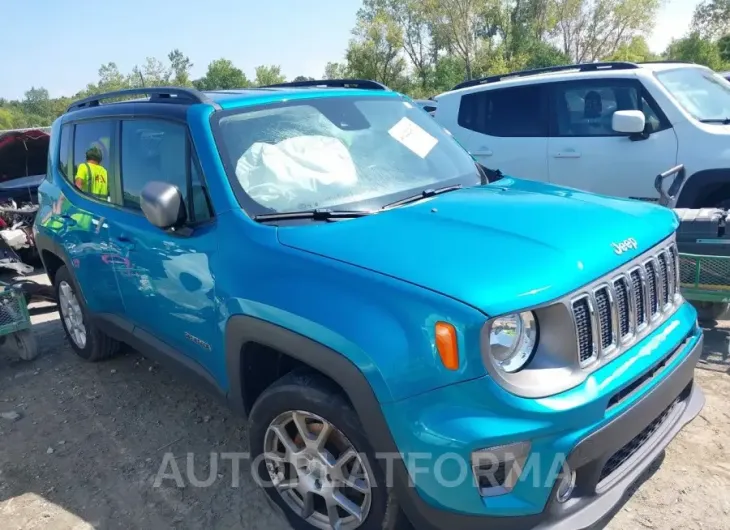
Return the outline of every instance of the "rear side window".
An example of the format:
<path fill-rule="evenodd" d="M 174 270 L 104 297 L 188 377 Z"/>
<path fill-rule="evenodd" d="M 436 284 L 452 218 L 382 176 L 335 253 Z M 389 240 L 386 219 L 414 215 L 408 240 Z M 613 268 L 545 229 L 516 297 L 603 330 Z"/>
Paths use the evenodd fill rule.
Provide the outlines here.
<path fill-rule="evenodd" d="M 123 120 L 121 136 L 121 174 L 123 198 L 123 206 L 135 210 L 141 210 L 141 191 L 148 182 L 153 180 L 165 182 L 175 186 L 180 190 L 186 205 L 189 221 L 194 222 L 206 221 L 212 217 L 206 190 L 188 140 L 187 129 L 184 125 L 162 120 Z"/>
<path fill-rule="evenodd" d="M 108 201 L 111 187 L 109 173 L 111 166 L 111 142 L 113 127 L 113 122 L 108 120 L 95 120 L 95 121 L 76 123 L 73 138 L 73 157 L 72 164 L 66 164 L 66 176 L 80 192 L 99 200 Z M 61 147 L 61 155 L 63 155 L 63 148 Z"/>
<path fill-rule="evenodd" d="M 465 95 L 461 98 L 458 120 L 459 126 L 487 135 L 501 137 L 548 137 L 548 122 L 546 109 L 544 104 L 543 91 L 541 85 L 531 85 L 497 90 L 485 90 Z"/>

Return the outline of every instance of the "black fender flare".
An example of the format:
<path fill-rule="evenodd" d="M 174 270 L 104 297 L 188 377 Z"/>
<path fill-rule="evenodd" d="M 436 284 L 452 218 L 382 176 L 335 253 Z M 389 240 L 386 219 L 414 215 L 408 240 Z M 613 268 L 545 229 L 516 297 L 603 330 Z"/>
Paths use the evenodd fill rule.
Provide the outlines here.
<path fill-rule="evenodd" d="M 61 260 L 66 267 L 70 270 L 72 269 L 71 261 L 65 249 L 60 244 L 47 234 L 41 231 L 35 231 L 34 238 L 37 251 L 47 275 L 48 273 L 48 265 L 44 257 L 44 252 L 49 252 Z"/>
<path fill-rule="evenodd" d="M 721 168 L 719 169 L 712 169 L 700 171 L 695 173 L 690 176 L 682 187 L 676 206 L 678 208 L 697 208 L 707 188 L 714 185 L 723 184 L 730 185 L 730 168 Z"/>
<path fill-rule="evenodd" d="M 456 514 L 435 508 L 422 499 L 411 483 L 403 456 L 398 449 L 380 404 L 367 379 L 360 369 L 343 355 L 316 341 L 275 324 L 245 315 L 232 315 L 226 324 L 226 358 L 229 380 L 229 402 L 232 408 L 245 414 L 252 404 L 244 403 L 241 377 L 242 349 L 247 342 L 257 342 L 287 354 L 317 370 L 337 383 L 346 393 L 356 412 L 378 460 L 378 465 L 390 467 L 384 469 L 388 487 L 394 489 L 397 506 L 402 509 L 414 528 L 421 530 L 440 530 L 444 528 L 457 527 L 466 530 L 477 530 L 495 524 L 495 528 L 501 530 L 514 530 L 534 527 L 541 516 L 498 518 Z"/>
<path fill-rule="evenodd" d="M 242 350 L 247 343 L 255 342 L 279 351 L 324 374 L 343 388 L 359 415 L 376 403 L 380 410 L 378 401 L 368 381 L 359 368 L 343 355 L 322 344 L 302 335 L 280 326 L 257 318 L 245 315 L 233 315 L 227 321 L 225 335 L 225 344 L 226 364 L 229 380 L 229 401 L 235 410 L 247 415 L 254 404 L 245 402 L 244 382 L 242 378 L 242 368 L 244 361 Z"/>

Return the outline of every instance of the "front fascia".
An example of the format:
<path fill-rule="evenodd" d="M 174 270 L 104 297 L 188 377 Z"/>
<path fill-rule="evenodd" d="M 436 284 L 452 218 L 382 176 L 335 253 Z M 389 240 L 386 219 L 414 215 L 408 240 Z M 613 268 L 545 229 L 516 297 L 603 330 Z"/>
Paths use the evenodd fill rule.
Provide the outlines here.
<path fill-rule="evenodd" d="M 404 401 L 382 406 L 397 446 L 407 465 L 411 464 L 411 479 L 421 497 L 433 507 L 469 515 L 520 516 L 542 513 L 555 482 L 542 479 L 549 476 L 556 455 L 568 455 L 579 442 L 628 410 L 656 387 L 685 360 L 701 337 L 701 330 L 696 329 L 696 311 L 686 302 L 672 317 L 654 332 L 625 353 L 589 376 L 583 384 L 559 395 L 538 399 L 521 398 L 506 391 L 488 377 L 436 390 Z M 438 477 L 455 482 L 460 472 L 455 455 L 469 462 L 471 451 L 525 441 L 531 441 L 531 458 L 537 458 L 537 465 L 525 468 L 540 476 L 524 475 L 510 494 L 482 499 L 474 484 L 470 468 L 468 478 L 451 487 L 444 487 Z M 610 398 L 658 363 L 683 342 L 688 335 L 693 335 L 679 354 L 643 388 L 607 411 Z M 417 466 L 433 466 L 441 459 L 440 473 L 428 472 L 413 473 Z"/>

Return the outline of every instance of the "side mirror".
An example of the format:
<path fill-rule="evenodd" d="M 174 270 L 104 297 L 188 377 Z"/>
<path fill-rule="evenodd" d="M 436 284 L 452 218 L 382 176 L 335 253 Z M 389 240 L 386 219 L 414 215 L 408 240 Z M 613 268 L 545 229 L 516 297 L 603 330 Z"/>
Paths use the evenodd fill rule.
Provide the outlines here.
<path fill-rule="evenodd" d="M 612 119 L 612 129 L 616 132 L 629 135 L 643 133 L 646 125 L 646 121 L 643 112 L 636 110 L 623 110 L 614 112 Z"/>
<path fill-rule="evenodd" d="M 151 224 L 161 229 L 165 230 L 182 226 L 186 221 L 186 210 L 182 195 L 177 187 L 167 183 L 158 181 L 151 181 L 146 184 L 141 192 L 141 208 L 145 216 Z"/>

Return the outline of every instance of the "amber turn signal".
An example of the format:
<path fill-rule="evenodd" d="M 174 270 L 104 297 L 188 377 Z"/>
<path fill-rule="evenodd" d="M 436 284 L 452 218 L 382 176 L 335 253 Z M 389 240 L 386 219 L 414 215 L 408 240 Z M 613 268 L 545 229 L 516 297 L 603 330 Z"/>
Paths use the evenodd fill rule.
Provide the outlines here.
<path fill-rule="evenodd" d="M 445 322 L 437 322 L 435 325 L 436 346 L 443 364 L 448 370 L 457 370 L 459 367 L 459 360 L 456 330 L 453 325 Z"/>

